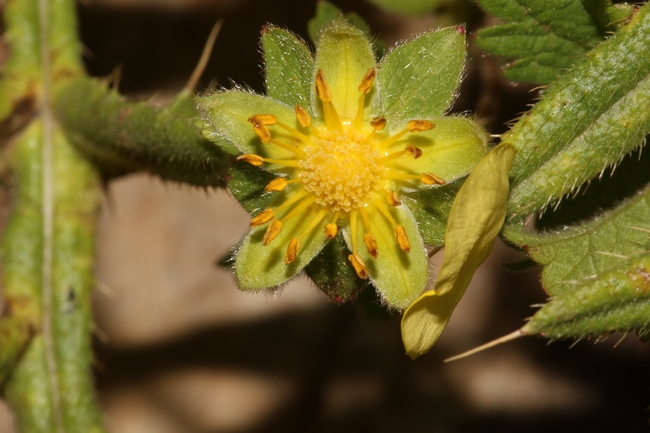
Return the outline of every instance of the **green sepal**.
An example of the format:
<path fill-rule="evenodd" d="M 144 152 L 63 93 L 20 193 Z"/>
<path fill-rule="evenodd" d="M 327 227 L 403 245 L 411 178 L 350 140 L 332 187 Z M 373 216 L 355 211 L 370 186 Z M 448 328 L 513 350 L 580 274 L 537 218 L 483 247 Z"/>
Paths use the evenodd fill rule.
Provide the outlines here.
<path fill-rule="evenodd" d="M 275 197 L 273 193 L 269 193 L 265 191 L 265 186 L 276 176 L 266 171 L 253 166 L 246 162 L 238 161 L 230 165 L 228 186 L 235 199 L 239 202 L 246 211 L 252 214 L 253 212 L 265 209 Z"/>
<path fill-rule="evenodd" d="M 327 240 L 322 230 L 311 230 L 309 234 L 303 238 L 296 258 L 292 263 L 287 265 L 284 260 L 289 243 L 292 238 L 298 238 L 302 229 L 317 216 L 318 210 L 317 206 L 309 206 L 301 215 L 284 222 L 282 229 L 275 239 L 267 246 L 263 246 L 263 237 L 270 223 L 252 228 L 243 241 L 237 253 L 235 261 L 235 268 L 238 287 L 243 290 L 261 290 L 279 286 L 301 271 L 316 255 L 324 246 Z M 294 192 L 290 186 L 277 196 L 278 203 L 283 202 L 287 196 Z"/>
<path fill-rule="evenodd" d="M 641 7 L 628 25 L 590 52 L 581 63 L 552 85 L 530 113 L 524 115 L 510 131 L 502 137 L 502 141 L 510 143 L 519 149 L 511 174 L 513 181 L 508 207 L 510 217 L 520 218 L 539 210 L 591 179 L 607 167 L 618 162 L 621 157 L 638 146 L 650 129 L 650 117 L 646 111 L 638 108 L 650 105 L 650 44 L 638 43 L 650 39 L 650 8 Z"/>
<path fill-rule="evenodd" d="M 419 175 L 428 172 L 432 173 L 450 183 L 462 177 L 467 176 L 474 166 L 484 157 L 488 150 L 489 135 L 474 122 L 470 119 L 461 117 L 431 117 L 429 118 L 436 126 L 431 130 L 409 135 L 407 139 L 409 144 L 416 146 L 422 150 L 422 156 L 416 159 L 406 158 L 396 160 L 392 166 L 396 170 Z M 404 141 L 398 141 L 390 150 L 398 150 L 400 146 L 404 146 Z M 413 181 L 409 184 L 414 188 L 421 188 L 419 181 Z"/>
<path fill-rule="evenodd" d="M 311 53 L 305 43 L 290 31 L 269 25 L 264 27 L 262 31 L 262 46 L 264 54 L 265 64 L 266 90 L 267 95 L 290 106 L 299 104 L 307 110 L 311 109 L 310 103 L 312 79 L 312 74 L 314 66 L 314 61 Z"/>
<path fill-rule="evenodd" d="M 580 281 L 571 291 L 563 293 L 553 298 L 538 311 L 521 330 L 525 335 L 542 335 L 550 339 L 567 338 L 580 338 L 603 335 L 613 332 L 628 332 L 635 331 L 641 336 L 647 336 L 650 332 L 650 259 L 647 254 L 627 262 L 621 266 L 592 278 Z"/>
<path fill-rule="evenodd" d="M 402 319 L 402 338 L 408 355 L 413 358 L 423 355 L 433 346 L 446 326 L 455 307 L 462 297 L 476 270 L 485 260 L 493 248 L 494 241 L 502 226 L 506 212 L 506 202 L 509 188 L 508 173 L 517 150 L 509 144 L 501 144 L 486 156 L 474 169 L 461 188 L 455 199 L 449 216 L 445 240 L 445 255 L 439 271 L 434 289 L 423 294 L 408 307 Z"/>
<path fill-rule="evenodd" d="M 305 267 L 305 272 L 313 281 L 315 285 L 332 299 L 339 303 L 355 300 L 359 291 L 361 290 L 365 283 L 357 275 L 354 269 L 347 259 L 350 252 L 340 232 L 335 238 L 329 241 L 320 253 L 316 255 L 312 261 Z"/>
<path fill-rule="evenodd" d="M 409 120 L 418 119 L 427 119 L 443 115 L 454 100 L 460 81 L 465 59 L 465 49 L 466 45 L 464 28 L 450 27 L 427 32 L 391 50 L 381 62 L 377 75 L 377 81 L 381 94 L 381 102 L 380 113 L 385 116 L 391 129 L 400 128 Z"/>
<path fill-rule="evenodd" d="M 415 221 L 407 207 L 397 206 L 389 209 L 397 224 L 404 227 L 410 242 L 411 248 L 409 253 L 402 251 L 397 242 L 394 229 L 387 219 L 378 210 L 368 213 L 371 227 L 370 231 L 375 237 L 378 247 L 378 258 L 372 258 L 368 252 L 363 240 L 365 231 L 363 222 L 359 216 L 357 231 L 357 251 L 367 268 L 370 280 L 374 284 L 384 303 L 393 308 L 404 309 L 424 290 L 428 280 L 428 259 L 423 242 Z M 352 251 L 350 228 L 348 223 L 343 229 L 348 246 Z"/>
<path fill-rule="evenodd" d="M 452 203 L 460 187 L 459 182 L 445 185 L 445 186 L 403 193 L 399 196 L 403 204 L 407 206 L 413 215 L 417 223 L 424 242 L 429 245 L 435 247 L 440 247 L 444 245 L 444 237 L 446 229 L 448 216 L 451 209 Z"/>
<path fill-rule="evenodd" d="M 233 144 L 242 153 L 250 153 L 271 158 L 287 159 L 294 157 L 293 153 L 271 144 L 263 145 L 254 130 L 253 126 L 248 120 L 252 115 L 261 114 L 272 114 L 276 116 L 277 120 L 295 128 L 299 129 L 293 108 L 267 97 L 237 90 L 223 91 L 197 98 L 197 103 L 207 127 L 203 132 L 206 138 L 220 145 L 224 139 Z M 292 142 L 296 139 L 276 127 L 273 131 L 273 138 Z"/>
<path fill-rule="evenodd" d="M 322 31 L 317 47 L 314 77 L 318 69 L 322 71 L 332 93 L 332 101 L 341 119 L 355 119 L 358 107 L 360 94 L 357 89 L 367 71 L 376 66 L 372 48 L 365 34 L 360 30 L 340 17 L 334 21 Z M 312 90 L 312 108 L 316 112 L 322 111 L 315 87 Z M 372 91 L 366 100 L 367 105 L 376 92 Z"/>

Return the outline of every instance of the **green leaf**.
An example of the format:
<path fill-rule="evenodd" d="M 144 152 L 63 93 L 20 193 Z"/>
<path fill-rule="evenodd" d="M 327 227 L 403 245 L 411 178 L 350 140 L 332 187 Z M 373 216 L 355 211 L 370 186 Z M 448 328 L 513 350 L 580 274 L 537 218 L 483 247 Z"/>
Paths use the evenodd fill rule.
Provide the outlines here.
<path fill-rule="evenodd" d="M 334 239 L 330 240 L 320 253 L 318 253 L 310 263 L 305 268 L 306 273 L 313 281 L 316 286 L 334 300 L 339 303 L 354 300 L 359 292 L 366 283 L 358 277 L 353 267 L 347 259 L 350 252 L 343 238 L 342 233 L 339 233 Z"/>
<path fill-rule="evenodd" d="M 639 146 L 650 129 L 650 116 L 647 111 L 639 108 L 650 105 L 650 45 L 642 42 L 650 39 L 650 8 L 642 7 L 629 24 L 589 53 L 584 61 L 551 86 L 539 103 L 502 137 L 502 141 L 510 143 L 519 149 L 511 174 L 513 180 L 508 207 L 509 216 L 519 218 L 537 211 L 579 187 L 609 166 L 616 163 L 627 153 Z"/>
<path fill-rule="evenodd" d="M 501 144 L 486 156 L 474 169 L 461 188 L 455 199 L 449 216 L 445 240 L 445 254 L 434 289 L 423 294 L 407 308 L 402 319 L 402 338 L 408 355 L 413 359 L 426 353 L 435 343 L 446 326 L 455 307 L 463 295 L 475 271 L 484 261 L 492 250 L 495 238 L 499 232 L 505 218 L 508 192 L 508 173 L 517 150 L 509 144 Z"/>
<path fill-rule="evenodd" d="M 299 104 L 307 110 L 311 110 L 310 99 L 314 63 L 313 58 L 307 46 L 294 34 L 284 29 L 269 25 L 262 29 L 262 46 L 264 51 L 266 86 L 267 95 L 290 106 Z"/>
<path fill-rule="evenodd" d="M 542 283 L 546 291 L 553 296 L 574 291 L 578 287 L 585 284 L 586 280 L 618 268 L 631 260 L 647 253 L 650 248 L 650 186 L 642 192 L 627 200 L 617 208 L 608 212 L 589 222 L 562 231 L 546 234 L 524 232 L 522 225 L 508 226 L 504 229 L 505 236 L 517 244 L 526 248 L 532 259 L 545 266 L 542 274 Z"/>
<path fill-rule="evenodd" d="M 516 59 L 504 69 L 504 75 L 511 80 L 547 84 L 555 80 L 573 65 L 580 61 L 581 56 L 602 40 L 607 32 L 614 29 L 608 26 L 607 7 L 610 3 L 605 0 L 584 1 L 580 0 L 551 0 L 547 1 L 529 0 L 479 0 L 480 5 L 489 13 L 503 19 L 507 23 L 480 30 L 477 34 L 476 42 L 479 47 L 492 54 Z"/>
<path fill-rule="evenodd" d="M 602 335 L 614 332 L 625 332 L 636 331 L 641 338 L 650 334 L 650 256 L 645 254 L 628 261 L 615 269 L 601 274 L 594 278 L 583 280 L 570 291 L 558 295 L 540 309 L 521 330 L 526 335 L 542 335 L 548 338 L 581 338 Z"/>
<path fill-rule="evenodd" d="M 390 11 L 405 14 L 418 15 L 433 11 L 437 7 L 441 4 L 441 0 L 369 0 L 373 3 L 378 6 L 386 9 Z"/>
<path fill-rule="evenodd" d="M 377 75 L 378 86 L 382 93 L 380 111 L 386 118 L 391 129 L 402 128 L 405 122 L 414 119 L 427 119 L 440 116 L 448 110 L 454 98 L 459 85 L 465 58 L 465 34 L 463 28 L 449 27 L 425 33 L 391 50 L 381 62 Z"/>
<path fill-rule="evenodd" d="M 315 69 L 322 71 L 332 91 L 332 101 L 341 119 L 354 119 L 359 103 L 359 96 L 358 87 L 367 71 L 375 66 L 375 61 L 371 46 L 365 34 L 355 26 L 348 24 L 344 19 L 337 19 L 324 29 L 318 42 Z M 312 101 L 315 105 L 318 99 L 315 95 L 316 89 L 312 88 Z M 311 106 L 315 112 L 321 111 L 320 107 Z"/>
<path fill-rule="evenodd" d="M 363 237 L 367 230 L 363 230 L 364 224 L 359 220 L 357 231 L 357 244 L 358 252 L 367 268 L 370 280 L 374 284 L 384 303 L 391 307 L 401 309 L 406 308 L 425 288 L 428 278 L 428 258 L 415 221 L 408 209 L 403 206 L 395 206 L 389 210 L 398 225 L 404 227 L 411 245 L 410 253 L 402 251 L 397 242 L 393 226 L 379 211 L 368 212 L 370 223 L 370 232 L 375 236 L 378 247 L 378 258 L 372 258 L 364 245 Z M 350 226 L 345 224 L 343 230 L 348 247 L 352 250 Z"/>
<path fill-rule="evenodd" d="M 243 241 L 235 260 L 235 268 L 238 287 L 243 290 L 258 291 L 279 286 L 301 271 L 316 255 L 324 246 L 326 242 L 325 234 L 320 230 L 311 230 L 304 239 L 301 239 L 301 245 L 296 258 L 292 263 L 287 265 L 284 260 L 290 240 L 299 237 L 301 230 L 317 216 L 318 208 L 314 206 L 309 206 L 297 217 L 291 218 L 283 223 L 282 229 L 275 239 L 267 246 L 263 246 L 263 236 L 267 229 L 268 224 L 253 228 Z M 291 194 L 291 186 L 276 196 L 278 204 L 283 202 L 287 194 Z"/>

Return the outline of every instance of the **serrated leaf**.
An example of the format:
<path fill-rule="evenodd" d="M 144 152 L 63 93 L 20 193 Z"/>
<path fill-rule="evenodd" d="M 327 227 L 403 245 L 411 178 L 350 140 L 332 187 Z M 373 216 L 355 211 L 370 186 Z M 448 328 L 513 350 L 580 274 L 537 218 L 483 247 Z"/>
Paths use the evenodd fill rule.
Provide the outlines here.
<path fill-rule="evenodd" d="M 592 221 L 558 232 L 548 234 L 526 233 L 521 225 L 506 227 L 503 232 L 508 239 L 526 248 L 532 259 L 545 266 L 542 275 L 542 283 L 546 291 L 553 296 L 573 291 L 588 279 L 620 267 L 630 260 L 646 253 L 650 248 L 650 187 L 647 187 L 643 192 L 626 201 L 617 208 L 604 214 Z"/>
<path fill-rule="evenodd" d="M 286 30 L 273 26 L 266 26 L 262 32 L 262 47 L 264 52 L 266 84 L 267 95 L 290 106 L 299 104 L 306 109 L 310 109 L 311 80 L 314 61 L 309 49 L 297 36 Z"/>
<path fill-rule="evenodd" d="M 570 291 L 556 296 L 539 310 L 521 330 L 526 335 L 542 335 L 548 338 L 579 338 L 602 335 L 613 332 L 625 332 L 636 331 L 641 336 L 646 336 L 650 331 L 650 256 L 645 254 L 627 262 L 613 270 L 601 274 L 594 278 L 584 280 Z"/>
<path fill-rule="evenodd" d="M 455 26 L 425 33 L 410 41 L 391 50 L 381 62 L 377 75 L 378 85 L 382 92 L 380 112 L 385 116 L 389 124 L 402 126 L 404 122 L 413 119 L 426 119 L 443 115 L 453 101 L 460 81 L 465 59 L 465 34 Z"/>
<path fill-rule="evenodd" d="M 509 144 L 501 144 L 488 154 L 474 169 L 461 188 L 454 201 L 449 217 L 445 239 L 445 254 L 434 289 L 423 294 L 408 307 L 402 319 L 402 339 L 408 355 L 413 359 L 426 353 L 435 343 L 446 326 L 455 307 L 463 295 L 475 271 L 484 261 L 492 250 L 495 238 L 500 230 L 505 218 L 508 189 L 508 172 L 517 150 Z"/>
<path fill-rule="evenodd" d="M 511 174 L 513 180 L 508 207 L 509 216 L 518 218 L 539 210 L 591 179 L 608 166 L 614 164 L 641 143 L 650 129 L 650 114 L 641 108 L 650 105 L 650 44 L 643 42 L 650 39 L 650 16 L 648 7 L 643 7 L 625 27 L 589 53 L 584 61 L 551 86 L 539 103 L 502 137 L 502 141 L 510 143 L 519 149 Z"/>
<path fill-rule="evenodd" d="M 476 44 L 489 53 L 515 59 L 503 72 L 506 77 L 513 80 L 547 84 L 561 76 L 569 67 L 579 62 L 580 57 L 603 39 L 606 31 L 609 31 L 607 9 L 609 2 L 602 0 L 586 2 L 579 0 L 551 0 L 547 1 L 529 0 L 480 0 L 479 4 L 488 12 L 504 20 L 506 24 L 494 26 L 477 32 Z"/>

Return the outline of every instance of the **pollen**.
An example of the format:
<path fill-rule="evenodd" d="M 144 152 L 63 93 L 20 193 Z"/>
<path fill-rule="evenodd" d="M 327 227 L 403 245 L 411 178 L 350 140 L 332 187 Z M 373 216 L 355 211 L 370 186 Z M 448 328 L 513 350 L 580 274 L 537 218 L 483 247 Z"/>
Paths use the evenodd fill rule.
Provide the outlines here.
<path fill-rule="evenodd" d="M 291 264 L 300 257 L 300 249 L 309 234 L 312 238 L 320 236 L 323 241 L 337 237 L 340 219 L 349 227 L 352 253 L 347 258 L 361 279 L 368 278 L 368 269 L 358 253 L 357 244 L 362 242 L 371 258 L 376 259 L 383 249 L 391 246 L 380 243 L 373 233 L 372 215 L 381 215 L 393 227 L 394 246 L 407 255 L 411 248 L 406 230 L 396 220 L 391 209 L 402 205 L 395 189 L 395 182 L 419 182 L 423 185 L 445 184 L 444 180 L 432 173 L 409 172 L 393 167 L 395 161 L 407 158 L 418 159 L 423 155 L 423 150 L 408 143 L 408 135 L 430 130 L 436 126 L 432 121 L 419 119 L 410 120 L 403 130 L 389 136 L 384 132 L 388 121 L 382 116 L 366 117 L 366 97 L 372 90 L 377 71 L 372 67 L 364 76 L 358 88 L 359 98 L 355 119 L 340 118 L 332 99 L 333 93 L 322 71 L 316 73 L 315 89 L 321 104 L 322 116 L 312 120 L 308 111 L 299 105 L 295 105 L 296 128 L 282 122 L 272 113 L 252 113 L 248 120 L 263 146 L 276 146 L 290 152 L 291 157 L 284 159 L 272 159 L 253 154 L 243 154 L 237 158 L 258 167 L 265 163 L 277 165 L 285 171 L 283 175 L 266 184 L 265 191 L 272 194 L 283 192 L 285 198 L 278 206 L 264 210 L 251 220 L 251 228 L 269 223 L 262 241 L 266 246 L 279 236 L 284 239 L 286 251 L 285 264 Z M 285 235 L 281 235 L 284 223 L 293 218 L 299 219 L 299 223 Z M 313 216 L 303 222 L 304 216 L 309 209 Z M 273 131 L 280 127 L 284 133 L 280 136 Z M 319 235 L 313 231 L 321 227 Z M 362 241 L 356 238 L 362 234 Z"/>
<path fill-rule="evenodd" d="M 316 140 L 304 149 L 306 156 L 300 163 L 300 175 L 306 190 L 314 194 L 319 205 L 329 207 L 335 211 L 349 212 L 354 209 L 364 206 L 373 192 L 380 190 L 383 177 L 384 167 L 378 162 L 382 155 L 363 135 L 352 129 L 341 131 L 322 131 L 321 138 Z"/>

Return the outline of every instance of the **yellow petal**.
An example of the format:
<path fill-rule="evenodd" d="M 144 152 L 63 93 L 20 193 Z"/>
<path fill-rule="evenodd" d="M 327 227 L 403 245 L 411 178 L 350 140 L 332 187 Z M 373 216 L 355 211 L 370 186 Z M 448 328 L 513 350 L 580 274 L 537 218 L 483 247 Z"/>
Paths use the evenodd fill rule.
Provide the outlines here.
<path fill-rule="evenodd" d="M 426 292 L 411 304 L 405 312 L 402 321 L 402 338 L 408 355 L 413 359 L 428 352 L 443 331 L 455 307 L 465 291 L 476 269 L 488 256 L 505 219 L 506 203 L 509 192 L 508 174 L 517 150 L 507 143 L 498 146 L 479 162 L 461 188 L 452 206 L 445 237 L 445 256 L 433 291 Z"/>

